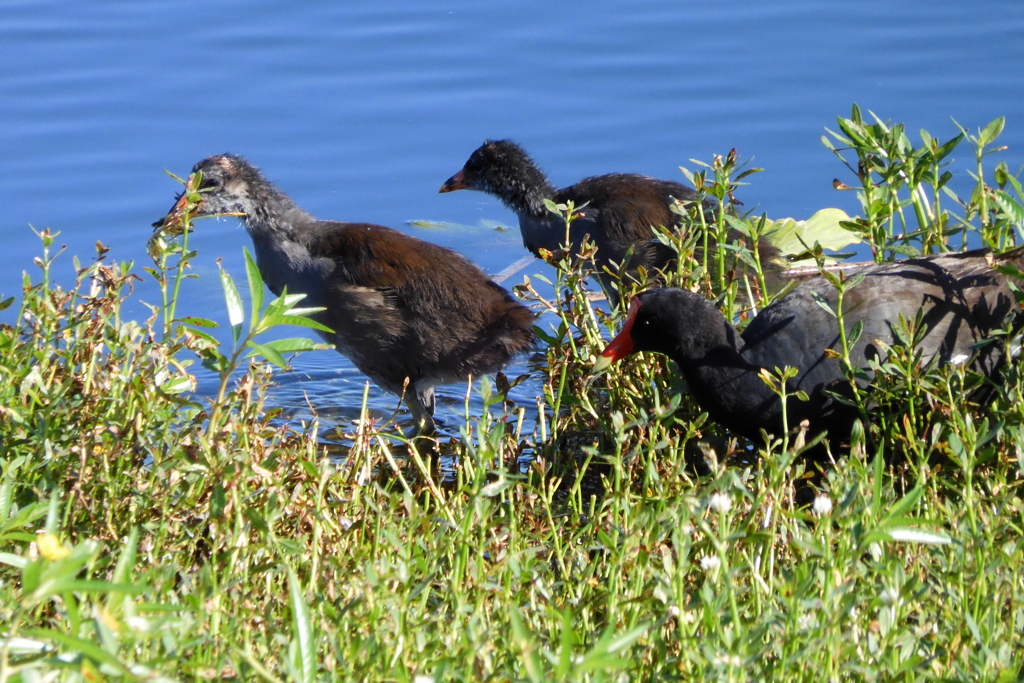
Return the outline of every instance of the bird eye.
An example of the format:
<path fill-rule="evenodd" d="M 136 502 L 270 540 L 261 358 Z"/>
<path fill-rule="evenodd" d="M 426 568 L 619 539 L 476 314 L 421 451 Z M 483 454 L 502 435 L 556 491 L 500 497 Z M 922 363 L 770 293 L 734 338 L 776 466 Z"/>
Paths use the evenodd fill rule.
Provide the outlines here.
<path fill-rule="evenodd" d="M 211 177 L 209 178 L 204 178 L 200 186 L 200 189 L 215 189 L 221 186 L 221 180 Z"/>

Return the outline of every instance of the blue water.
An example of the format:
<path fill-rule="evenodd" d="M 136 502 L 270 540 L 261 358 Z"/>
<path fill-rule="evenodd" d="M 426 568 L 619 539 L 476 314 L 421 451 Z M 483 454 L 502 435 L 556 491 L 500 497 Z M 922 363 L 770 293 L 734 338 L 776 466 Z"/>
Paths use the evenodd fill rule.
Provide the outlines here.
<path fill-rule="evenodd" d="M 1015 172 L 1024 162 L 1024 3 L 1014 0 L 967 3 L 948 0 L 686 3 L 677 0 L 485 3 L 464 1 L 368 3 L 200 2 L 51 2 L 7 0 L 0 16 L 0 180 L 6 267 L 0 271 L 0 295 L 16 294 L 40 247 L 28 225 L 60 231 L 69 252 L 88 260 L 98 239 L 112 246 L 110 258 L 145 263 L 149 223 L 165 214 L 178 188 L 162 169 L 185 176 L 195 161 L 217 152 L 243 153 L 305 208 L 322 218 L 382 223 L 458 249 L 494 273 L 524 254 L 516 232 L 498 233 L 487 226 L 516 223 L 493 198 L 473 193 L 436 194 L 439 186 L 485 138 L 512 137 L 524 145 L 559 185 L 596 173 L 629 171 L 676 179 L 679 166 L 734 148 L 764 169 L 739 195 L 747 207 L 801 219 L 828 205 L 857 213 L 854 196 L 832 190 L 832 179 L 854 180 L 819 140 L 853 104 L 947 140 L 957 132 L 950 117 L 974 129 L 1006 115 L 1003 157 Z M 272 400 L 298 417 L 308 414 L 306 396 L 315 409 L 343 422 L 356 414 L 364 381 L 338 354 L 323 352 L 298 358 L 295 373 L 282 377 Z M 215 259 L 244 281 L 241 248 L 249 240 L 235 221 L 202 221 L 192 243 L 201 253 L 178 311 L 225 321 Z M 442 417 L 458 427 L 465 387 L 444 389 Z M 397 405 L 393 398 L 372 387 L 370 404 L 383 416 Z M 408 224 L 417 220 L 449 222 L 455 227 L 427 229 Z M 71 278 L 70 257 L 57 265 L 58 277 Z M 957 170 L 972 160 L 965 146 L 957 154 Z M 138 296 L 155 301 L 153 285 L 143 283 Z M 548 272 L 539 262 L 525 273 Z M 530 370 L 521 360 L 510 373 Z"/>

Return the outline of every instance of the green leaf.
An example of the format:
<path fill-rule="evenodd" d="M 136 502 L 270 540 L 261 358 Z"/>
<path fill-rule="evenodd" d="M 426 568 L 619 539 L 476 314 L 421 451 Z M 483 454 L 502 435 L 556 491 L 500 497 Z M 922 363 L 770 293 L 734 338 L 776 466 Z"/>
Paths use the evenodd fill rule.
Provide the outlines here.
<path fill-rule="evenodd" d="M 1004 214 L 1014 223 L 1019 226 L 1024 226 L 1024 205 L 1018 202 L 1010 195 L 1004 191 L 1000 190 L 994 190 L 993 195 L 994 201 Z"/>
<path fill-rule="evenodd" d="M 498 479 L 483 486 L 480 490 L 480 495 L 484 497 L 493 497 L 498 495 L 506 490 L 515 486 L 517 482 L 515 480 L 500 475 Z"/>
<path fill-rule="evenodd" d="M 264 534 L 269 533 L 270 528 L 263 516 L 253 508 L 246 507 L 244 511 L 245 516 L 256 530 Z"/>
<path fill-rule="evenodd" d="M 302 294 L 289 294 L 286 287 L 281 295 L 272 300 L 267 304 L 266 309 L 263 313 L 262 319 L 284 314 L 296 307 L 294 306 L 306 296 Z"/>
<path fill-rule="evenodd" d="M 248 358 L 260 356 L 283 370 L 287 368 L 287 361 L 279 351 L 273 348 L 268 344 L 261 344 L 252 340 L 248 340 L 245 344 L 253 350 L 247 356 Z"/>
<path fill-rule="evenodd" d="M 836 318 L 836 312 L 832 308 L 829 302 L 817 292 L 812 292 L 811 294 L 816 304 L 829 314 L 831 317 Z"/>
<path fill-rule="evenodd" d="M 825 131 L 844 146 L 849 147 L 853 147 L 853 142 L 846 137 L 826 127 Z M 836 149 L 831 142 L 826 136 L 822 136 L 822 141 L 824 145 L 832 151 L 836 151 Z M 842 125 L 842 119 L 840 119 L 840 124 Z"/>
<path fill-rule="evenodd" d="M 924 493 L 923 487 L 919 486 L 911 490 L 892 507 L 887 515 L 879 525 L 879 529 L 884 529 L 898 521 L 903 520 L 906 516 L 916 505 Z"/>
<path fill-rule="evenodd" d="M 516 605 L 511 605 L 509 609 L 509 617 L 512 635 L 512 643 L 520 652 L 520 660 L 530 681 L 538 682 L 546 680 L 538 652 L 538 647 L 531 634 L 524 625 L 518 612 L 520 608 Z"/>
<path fill-rule="evenodd" d="M 19 569 L 24 569 L 28 563 L 28 559 L 22 556 L 10 553 L 0 552 L 0 563 L 9 565 Z"/>
<path fill-rule="evenodd" d="M 218 374 L 227 370 L 229 363 L 228 359 L 224 356 L 216 352 L 216 355 L 209 357 L 204 357 L 202 361 L 202 366 L 206 369 Z"/>
<path fill-rule="evenodd" d="M 64 592 L 69 591 L 87 593 L 111 593 L 133 595 L 141 594 L 146 591 L 146 586 L 127 583 L 114 583 L 98 580 L 67 580 L 60 583 L 60 592 Z"/>
<path fill-rule="evenodd" d="M 292 307 L 285 310 L 284 312 L 289 315 L 308 317 L 316 313 L 326 310 L 326 307 Z"/>
<path fill-rule="evenodd" d="M 112 583 L 128 585 L 127 582 L 130 578 L 132 569 L 135 565 L 139 532 L 139 526 L 134 526 L 118 558 L 112 577 Z M 107 609 L 112 610 L 119 608 L 123 602 L 123 591 L 116 591 L 115 595 L 110 596 L 107 602 Z"/>
<path fill-rule="evenodd" d="M 941 146 L 934 156 L 934 162 L 940 162 L 954 150 L 964 138 L 962 132 Z"/>
<path fill-rule="evenodd" d="M 247 248 L 243 246 L 243 251 L 251 299 L 251 320 L 255 321 L 259 319 L 259 315 L 263 307 L 264 291 L 264 283 L 257 265 L 255 261 Z"/>
<path fill-rule="evenodd" d="M 189 316 L 177 318 L 173 321 L 175 322 L 185 324 L 192 327 L 215 328 L 218 326 L 216 322 L 207 319 Z"/>
<path fill-rule="evenodd" d="M 21 586 L 24 595 L 31 595 L 35 593 L 41 583 L 44 567 L 46 563 L 46 559 L 40 558 L 29 562 L 23 567 L 21 575 Z"/>
<path fill-rule="evenodd" d="M 194 335 L 205 341 L 215 347 L 220 345 L 217 339 L 211 335 L 198 329 L 190 328 L 190 332 Z"/>
<path fill-rule="evenodd" d="M 618 635 L 609 634 L 606 649 L 608 653 L 614 653 L 627 648 L 635 643 L 640 638 L 650 630 L 651 624 L 642 624 Z"/>
<path fill-rule="evenodd" d="M 226 492 L 222 483 L 217 482 L 214 486 L 210 502 L 210 518 L 219 519 L 223 517 L 227 502 Z"/>
<path fill-rule="evenodd" d="M 288 293 L 287 289 L 285 289 L 280 297 L 276 298 L 286 310 L 292 310 L 296 304 L 306 298 L 306 295 L 302 293 Z M 322 308 L 316 310 L 323 310 Z"/>
<path fill-rule="evenodd" d="M 275 326 L 288 324 L 305 327 L 330 333 L 334 331 L 330 328 L 312 319 L 296 315 L 283 314 L 265 317 L 263 321 L 267 325 L 266 329 Z"/>
<path fill-rule="evenodd" d="M 46 533 L 57 535 L 58 525 L 60 514 L 60 495 L 55 492 L 51 494 L 48 502 L 47 517 L 45 528 Z"/>
<path fill-rule="evenodd" d="M 100 547 L 97 542 L 87 539 L 73 548 L 70 555 L 60 560 L 49 561 L 44 558 L 29 564 L 23 572 L 22 579 L 26 594 L 29 594 L 32 600 L 39 602 L 47 599 L 53 595 L 69 590 L 76 590 L 72 587 L 77 585 L 75 578 L 83 566 L 97 555 Z M 35 584 L 30 590 L 27 586 L 29 582 L 27 578 L 30 574 L 34 575 L 32 580 Z"/>
<path fill-rule="evenodd" d="M 184 374 L 183 376 L 171 377 L 160 385 L 160 390 L 168 394 L 175 395 L 190 391 L 193 387 L 193 378 Z"/>
<path fill-rule="evenodd" d="M 94 643 L 77 637 L 52 630 L 37 628 L 24 629 L 24 633 L 42 640 L 48 640 L 57 644 L 65 650 L 81 654 L 97 663 L 106 664 L 113 668 L 128 680 L 134 679 L 129 669 L 118 659 Z"/>
<path fill-rule="evenodd" d="M 817 243 L 826 250 L 837 251 L 854 244 L 863 242 L 857 234 L 842 225 L 852 220 L 843 210 L 835 208 L 826 208 L 815 213 L 809 218 L 803 221 L 787 218 L 766 221 L 761 234 L 769 238 L 776 247 L 785 255 L 792 257 L 799 257 L 807 254 L 808 248 Z"/>
<path fill-rule="evenodd" d="M 241 326 L 244 321 L 243 303 L 238 291 L 230 275 L 222 268 L 220 270 L 220 277 L 228 311 L 229 322 L 232 327 L 233 342 L 236 346 L 241 334 Z"/>
<path fill-rule="evenodd" d="M 737 175 L 734 180 L 737 181 L 741 180 L 751 175 L 764 171 L 763 168 L 752 167 L 746 169 Z"/>
<path fill-rule="evenodd" d="M 984 147 L 995 141 L 1002 132 L 1005 126 L 1005 117 L 999 117 L 990 122 L 980 133 L 978 138 L 979 146 Z"/>
<path fill-rule="evenodd" d="M 847 335 L 847 340 L 848 346 L 852 349 L 853 346 L 861 336 L 863 332 L 864 325 L 862 320 L 857 320 Z"/>
<path fill-rule="evenodd" d="M 598 641 L 584 657 L 577 668 L 577 672 L 596 671 L 607 671 L 625 667 L 631 660 L 627 657 L 615 655 L 630 647 L 650 629 L 650 624 L 642 624 L 622 634 L 616 634 L 612 627 L 607 628 Z"/>
<path fill-rule="evenodd" d="M 0 525 L 3 525 L 7 520 L 9 516 L 13 501 L 14 472 L 17 468 L 5 468 L 3 480 L 0 484 Z"/>
<path fill-rule="evenodd" d="M 944 545 L 952 542 L 952 538 L 943 533 L 908 527 L 895 527 L 885 531 L 891 541 L 909 542 L 932 545 Z"/>
<path fill-rule="evenodd" d="M 0 638 L 0 648 L 6 648 L 11 654 L 22 655 L 36 655 L 45 652 L 50 646 L 46 643 L 39 640 L 16 637 Z M 21 681 L 27 681 L 33 680 L 23 675 Z"/>
<path fill-rule="evenodd" d="M 304 599 L 302 589 L 294 570 L 288 567 L 289 593 L 295 632 L 298 641 L 301 664 L 300 672 L 303 683 L 314 683 L 316 674 L 316 650 L 313 629 L 308 608 Z"/>
<path fill-rule="evenodd" d="M 317 350 L 331 350 L 335 347 L 330 344 L 321 343 L 306 337 L 299 337 L 297 338 L 291 338 L 275 340 L 262 344 L 264 346 L 269 347 L 283 354 Z"/>

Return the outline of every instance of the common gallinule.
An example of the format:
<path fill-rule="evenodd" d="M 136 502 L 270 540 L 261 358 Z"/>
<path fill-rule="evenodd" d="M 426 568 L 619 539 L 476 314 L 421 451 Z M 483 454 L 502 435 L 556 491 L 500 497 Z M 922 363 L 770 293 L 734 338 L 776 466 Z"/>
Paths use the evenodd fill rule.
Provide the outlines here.
<path fill-rule="evenodd" d="M 635 351 L 653 351 L 667 355 L 677 363 L 697 403 L 716 421 L 733 432 L 758 441 L 762 430 L 780 436 L 782 429 L 782 403 L 757 374 L 763 369 L 798 368 L 799 372 L 788 384 L 788 392 L 805 391 L 809 400 L 788 399 L 787 420 L 790 428 L 807 419 L 813 436 L 827 430 L 834 444 L 847 440 L 858 410 L 832 397 L 829 390 L 849 395 L 850 385 L 839 360 L 825 353 L 827 349 L 841 350 L 838 319 L 822 307 L 822 303 L 836 311 L 838 296 L 836 288 L 822 276 L 805 282 L 761 311 L 740 334 L 713 304 L 691 292 L 674 288 L 645 291 L 633 299 L 624 326 L 599 357 L 594 369 L 601 370 Z M 851 362 L 869 373 L 869 359 L 886 357 L 886 347 L 898 342 L 894 329 L 901 316 L 912 322 L 920 312 L 923 325 L 914 347 L 922 363 L 971 360 L 975 369 L 989 377 L 997 372 L 1006 355 L 1006 344 L 994 339 L 976 349 L 974 345 L 1009 323 L 1018 327 L 1024 318 L 1004 275 L 994 267 L 1003 264 L 1024 269 L 1024 248 L 996 256 L 982 250 L 917 258 L 874 266 L 860 271 L 863 280 L 851 282 L 843 297 L 843 323 L 849 332 L 859 322 L 864 328 L 850 351 Z"/>
<path fill-rule="evenodd" d="M 378 225 L 316 220 L 267 180 L 259 170 L 239 156 L 225 154 L 206 158 L 195 165 L 191 173 L 201 175 L 200 196 L 195 216 L 237 213 L 252 238 L 260 274 L 275 296 L 284 290 L 307 295 L 302 304 L 326 309 L 313 317 L 335 332 L 321 335 L 381 387 L 405 398 L 420 431 L 432 430 L 435 385 L 464 381 L 471 375 L 495 372 L 505 366 L 513 356 L 532 347 L 534 314 L 459 253 Z M 153 225 L 159 226 L 181 211 L 188 198 L 183 195 L 165 218 Z"/>
<path fill-rule="evenodd" d="M 596 262 L 606 289 L 614 296 L 611 279 L 603 275 L 606 266 L 614 272 L 622 265 L 626 274 L 634 275 L 639 268 L 663 270 L 675 260 L 676 252 L 655 239 L 654 227 L 676 227 L 681 217 L 672 211 L 675 200 L 691 204 L 698 201 L 698 194 L 693 188 L 674 182 L 636 174 L 617 173 L 590 177 L 568 187 L 556 189 L 536 164 L 519 145 L 508 140 L 488 140 L 472 153 L 462 169 L 446 181 L 439 190 L 443 193 L 461 189 L 477 190 L 493 195 L 517 215 L 524 246 L 537 257 L 541 249 L 554 252 L 566 244 L 565 219 L 545 208 L 545 199 L 560 203 L 573 202 L 581 215 L 571 224 L 568 243 L 576 254 L 587 234 L 597 247 Z M 763 266 L 777 282 L 786 264 L 776 247 L 763 238 L 757 245 Z M 702 210 L 710 214 L 715 207 L 712 202 L 706 200 Z M 734 229 L 729 236 L 730 241 L 739 241 L 743 237 Z M 633 251 L 628 263 L 623 264 L 631 247 Z"/>

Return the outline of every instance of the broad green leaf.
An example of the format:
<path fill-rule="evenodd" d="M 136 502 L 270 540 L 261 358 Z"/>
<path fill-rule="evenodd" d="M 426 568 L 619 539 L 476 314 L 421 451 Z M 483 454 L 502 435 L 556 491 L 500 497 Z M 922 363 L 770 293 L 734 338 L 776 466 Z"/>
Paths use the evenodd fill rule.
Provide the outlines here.
<path fill-rule="evenodd" d="M 324 307 L 293 307 L 286 310 L 284 313 L 288 315 L 307 317 L 325 310 L 327 309 Z"/>
<path fill-rule="evenodd" d="M 218 353 L 216 356 L 205 358 L 202 361 L 202 367 L 215 373 L 219 374 L 227 369 L 229 362 L 226 357 Z"/>
<path fill-rule="evenodd" d="M 516 481 L 504 476 L 500 476 L 498 479 L 485 485 L 480 491 L 480 495 L 486 497 L 491 497 L 496 496 L 508 489 L 516 485 Z"/>
<path fill-rule="evenodd" d="M 1005 117 L 1000 117 L 995 119 L 991 122 L 980 132 L 978 140 L 981 147 L 987 146 L 996 140 L 1003 130 L 1005 126 Z"/>
<path fill-rule="evenodd" d="M 280 295 L 268 303 L 263 315 L 264 318 L 289 312 L 293 310 L 299 302 L 306 298 L 306 294 L 295 294 L 289 293 L 286 286 Z"/>
<path fill-rule="evenodd" d="M 190 328 L 190 332 L 197 337 L 207 342 L 213 346 L 218 346 L 219 344 L 216 338 L 209 334 L 201 330 L 194 328 Z"/>
<path fill-rule="evenodd" d="M 956 136 L 941 146 L 935 155 L 934 161 L 939 162 L 945 159 L 963 139 L 964 135 L 961 133 Z"/>
<path fill-rule="evenodd" d="M 13 530 L 27 528 L 38 519 L 46 515 L 48 505 L 38 502 L 26 506 L 20 509 L 3 524 L 4 530 L 9 530 L 0 535 L 0 539 L 11 540 L 18 542 L 30 542 L 35 540 L 36 534 L 28 532 Z"/>
<path fill-rule="evenodd" d="M 263 306 L 264 290 L 263 281 L 258 266 L 247 248 L 243 247 L 246 270 L 250 290 L 251 304 L 251 320 L 257 321 Z"/>
<path fill-rule="evenodd" d="M 264 317 L 265 329 L 280 325 L 293 325 L 305 327 L 321 331 L 330 332 L 334 332 L 330 328 L 312 319 L 295 315 L 282 314 L 278 315 Z"/>
<path fill-rule="evenodd" d="M 46 564 L 46 560 L 40 558 L 29 562 L 23 566 L 21 576 L 21 587 L 24 595 L 31 595 L 35 593 L 39 586 L 42 579 L 44 565 Z"/>
<path fill-rule="evenodd" d="M 842 209 L 828 208 L 819 211 L 806 220 L 800 221 L 790 218 L 766 221 L 762 232 L 785 256 L 796 257 L 806 255 L 810 247 L 817 243 L 826 250 L 837 251 L 862 241 L 856 232 L 846 229 L 843 224 L 852 220 Z M 807 265 L 813 265 L 812 259 Z"/>
<path fill-rule="evenodd" d="M 292 338 L 274 340 L 262 344 L 262 346 L 270 347 L 283 354 L 288 353 L 295 353 L 316 350 L 331 350 L 335 347 L 330 344 L 321 343 L 306 337 Z"/>
<path fill-rule="evenodd" d="M 820 295 L 816 292 L 812 292 L 812 297 L 817 305 L 827 312 L 831 317 L 836 318 L 836 311 L 832 309 L 831 304 Z"/>
<path fill-rule="evenodd" d="M 265 359 L 281 369 L 287 369 L 287 361 L 280 352 L 268 345 L 261 344 L 252 340 L 248 340 L 246 345 L 254 350 L 247 355 L 247 357 L 254 357 L 258 355 L 264 357 Z"/>
<path fill-rule="evenodd" d="M 230 275 L 222 268 L 220 270 L 220 277 L 228 311 L 229 322 L 232 327 L 233 343 L 237 344 L 241 334 L 241 326 L 244 321 L 243 303 L 238 291 Z"/>
<path fill-rule="evenodd" d="M 174 395 L 186 392 L 192 390 L 193 386 L 193 378 L 190 376 L 178 376 L 170 378 L 160 385 L 160 390 L 168 394 Z"/>
<path fill-rule="evenodd" d="M 279 298 L 286 309 L 291 309 L 299 302 L 306 298 L 306 295 L 301 293 L 288 293 L 286 289 Z"/>
<path fill-rule="evenodd" d="M 993 195 L 994 201 L 999 207 L 1013 222 L 1019 226 L 1024 226 L 1024 205 L 1018 202 L 1010 195 L 1004 191 L 1000 190 L 994 190 Z"/>
<path fill-rule="evenodd" d="M 219 519 L 223 518 L 227 503 L 227 497 L 226 492 L 222 483 L 217 482 L 214 486 L 210 501 L 210 518 Z"/>
<path fill-rule="evenodd" d="M 903 519 L 914 507 L 923 495 L 924 491 L 922 487 L 918 486 L 913 489 L 897 502 L 889 511 L 887 515 L 878 526 L 883 529 L 886 528 L 891 524 Z"/>
<path fill-rule="evenodd" d="M 192 327 L 215 328 L 218 326 L 216 322 L 207 319 L 189 316 L 177 318 L 173 322 L 187 324 Z"/>

